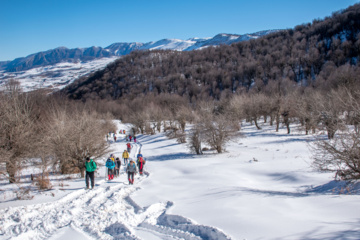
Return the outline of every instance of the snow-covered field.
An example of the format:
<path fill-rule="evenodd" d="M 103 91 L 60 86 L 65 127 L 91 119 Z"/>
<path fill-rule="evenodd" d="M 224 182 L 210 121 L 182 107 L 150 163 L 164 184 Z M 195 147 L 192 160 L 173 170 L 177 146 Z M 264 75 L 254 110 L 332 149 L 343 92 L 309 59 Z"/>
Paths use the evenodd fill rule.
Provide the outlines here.
<path fill-rule="evenodd" d="M 4 181 L 0 182 L 0 239 L 191 239 L 360 239 L 360 203 L 359 188 L 356 183 L 347 185 L 343 182 L 333 180 L 333 174 L 317 172 L 311 168 L 311 154 L 307 145 L 314 138 L 293 130 L 293 134 L 287 135 L 285 129 L 275 132 L 273 127 L 265 126 L 260 130 L 246 123 L 241 130 L 242 134 L 228 143 L 226 152 L 222 154 L 207 152 L 201 156 L 190 154 L 185 144 L 178 144 L 175 139 L 167 139 L 163 134 L 138 136 L 138 144 L 133 144 L 134 150 L 130 153 L 133 158 L 140 149 L 147 161 L 145 176 L 136 176 L 135 185 L 128 185 L 125 173 L 109 182 L 105 180 L 105 167 L 99 167 L 94 190 L 84 190 L 84 179 L 75 178 L 67 180 L 54 181 L 53 190 L 36 194 L 32 200 L 14 200 L 14 194 L 10 191 L 15 189 Z M 125 142 L 122 138 L 116 143 L 111 143 L 114 155 L 119 156 L 125 148 Z M 105 158 L 98 160 L 98 164 L 104 162 Z M 129 128 L 119 124 L 119 128 Z"/>
<path fill-rule="evenodd" d="M 29 70 L 16 72 L 10 72 L 0 71 L 0 91 L 10 79 L 14 79 L 20 82 L 21 86 L 25 92 L 31 91 L 39 89 L 45 89 L 58 90 L 63 88 L 78 78 L 84 75 L 94 72 L 103 68 L 108 64 L 116 60 L 119 57 L 113 57 L 109 58 L 103 58 L 97 59 L 87 62 L 64 62 L 53 65 L 35 68 Z"/>

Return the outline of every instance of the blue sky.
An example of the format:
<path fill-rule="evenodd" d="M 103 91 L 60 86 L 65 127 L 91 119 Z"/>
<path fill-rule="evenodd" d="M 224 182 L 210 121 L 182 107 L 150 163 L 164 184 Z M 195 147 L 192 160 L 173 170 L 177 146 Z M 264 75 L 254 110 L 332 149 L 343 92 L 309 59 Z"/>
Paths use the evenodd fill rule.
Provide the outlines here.
<path fill-rule="evenodd" d="M 280 29 L 291 28 L 300 24 L 310 22 L 314 19 L 330 16 L 332 12 L 345 8 L 358 2 L 358 0 L 304 0 L 298 1 L 280 0 L 178 0 L 156 0 L 152 1 L 146 0 L 19 0 L 0 0 L 0 61 L 11 60 L 37 52 L 63 46 L 70 48 L 97 46 L 105 47 L 115 42 L 146 42 L 159 40 L 163 38 L 170 38 L 187 39 L 193 37 L 212 37 L 219 33 L 230 33 L 239 34 L 250 33 L 270 29 Z"/>

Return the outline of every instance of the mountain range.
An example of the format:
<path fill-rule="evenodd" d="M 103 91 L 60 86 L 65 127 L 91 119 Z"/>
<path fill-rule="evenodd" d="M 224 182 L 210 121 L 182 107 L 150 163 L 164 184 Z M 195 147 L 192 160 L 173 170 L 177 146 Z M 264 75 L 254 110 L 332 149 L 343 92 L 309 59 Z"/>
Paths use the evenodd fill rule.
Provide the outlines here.
<path fill-rule="evenodd" d="M 219 34 L 212 38 L 192 38 L 187 40 L 171 39 L 164 39 L 154 42 L 142 43 L 134 42 L 128 43 L 124 42 L 120 43 L 114 43 L 105 48 L 92 46 L 88 48 L 79 48 L 69 49 L 65 47 L 61 47 L 45 51 L 32 54 L 28 56 L 16 59 L 12 61 L 0 62 L 0 70 L 4 70 L 6 72 L 15 72 L 22 71 L 38 67 L 52 65 L 63 62 L 76 62 L 81 61 L 86 62 L 105 57 L 121 56 L 126 55 L 135 50 L 152 50 L 165 49 L 181 51 L 187 51 L 199 49 L 210 46 L 214 46 L 224 44 L 228 45 L 233 43 L 257 38 L 264 35 L 277 31 L 278 30 L 269 30 L 265 31 L 262 31 L 250 34 L 239 35 L 233 34 Z"/>

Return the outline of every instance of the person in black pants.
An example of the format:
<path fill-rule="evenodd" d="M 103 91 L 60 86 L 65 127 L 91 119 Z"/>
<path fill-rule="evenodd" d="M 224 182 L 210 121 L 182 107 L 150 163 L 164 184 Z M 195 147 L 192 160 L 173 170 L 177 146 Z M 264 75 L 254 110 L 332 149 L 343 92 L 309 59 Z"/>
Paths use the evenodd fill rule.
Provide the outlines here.
<path fill-rule="evenodd" d="M 117 177 L 119 177 L 120 173 L 121 161 L 117 156 L 116 160 L 115 175 Z"/>
<path fill-rule="evenodd" d="M 134 182 L 134 176 L 137 172 L 136 163 L 135 165 L 134 161 L 130 161 L 130 162 L 127 167 L 126 170 L 126 171 L 128 174 L 128 176 L 129 184 L 133 184 Z"/>
<path fill-rule="evenodd" d="M 91 187 L 93 190 L 94 186 L 94 173 L 97 167 L 95 162 L 94 162 L 92 158 L 91 160 L 88 156 L 86 159 L 85 165 L 86 169 L 86 189 L 89 189 L 89 178 L 91 182 Z"/>

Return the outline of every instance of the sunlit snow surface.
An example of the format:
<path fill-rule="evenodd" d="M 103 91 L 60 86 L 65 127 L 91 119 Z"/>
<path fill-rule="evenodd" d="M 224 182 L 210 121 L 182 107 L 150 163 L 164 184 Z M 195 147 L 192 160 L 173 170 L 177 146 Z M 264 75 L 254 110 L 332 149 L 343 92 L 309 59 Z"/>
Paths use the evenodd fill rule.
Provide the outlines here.
<path fill-rule="evenodd" d="M 4 84 L 11 79 L 14 79 L 20 82 L 21 86 L 25 92 L 34 90 L 39 89 L 49 89 L 56 90 L 61 89 L 71 83 L 76 79 L 82 76 L 93 72 L 103 68 L 108 64 L 116 60 L 119 57 L 114 57 L 110 58 L 102 58 L 87 62 L 78 62 L 72 63 L 68 62 L 58 63 L 59 64 L 35 68 L 29 70 L 16 72 L 8 72 L 0 71 L 0 90 L 4 88 Z"/>
<path fill-rule="evenodd" d="M 295 129 L 300 126 L 292 125 L 292 134 L 286 134 L 286 128 L 282 127 L 279 132 L 275 132 L 275 127 L 262 123 L 262 129 L 258 130 L 248 123 L 243 123 L 241 134 L 232 139 L 226 146 L 226 152 L 219 154 L 209 151 L 200 156 L 190 154 L 185 144 L 180 144 L 174 139 L 168 139 L 163 133 L 152 135 L 138 135 L 138 143 L 134 145 L 129 157 L 134 158 L 140 149 L 147 161 L 145 176 L 136 176 L 135 185 L 129 185 L 123 168 L 121 169 L 122 175 L 112 181 L 105 181 L 105 170 L 102 165 L 107 157 L 97 160 L 99 167 L 96 177 L 96 185 L 94 190 L 84 191 L 85 180 L 77 177 L 60 180 L 60 176 L 52 176 L 53 190 L 40 192 L 30 183 L 28 174 L 35 169 L 28 168 L 20 186 L 32 186 L 33 200 L 16 200 L 14 191 L 20 190 L 13 184 L 9 185 L 4 178 L 0 182 L 0 239 L 144 239 L 148 240 L 157 239 L 271 239 L 307 239 L 311 240 L 330 239 L 360 239 L 360 201 L 359 183 L 348 184 L 342 181 L 333 181 L 333 173 L 319 173 L 311 167 L 311 153 L 307 145 L 314 140 L 314 136 L 307 136 Z M 122 135 L 118 135 L 118 142 L 114 143 L 110 138 L 110 145 L 115 156 L 120 156 L 126 146 Z M 119 129 L 130 130 L 130 126 L 121 124 L 117 121 Z"/>

